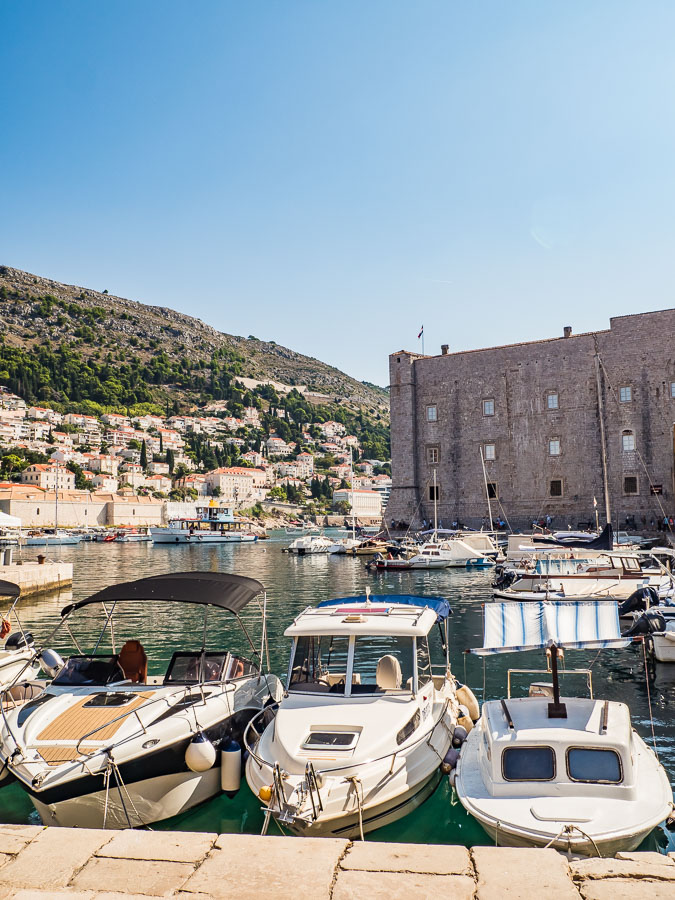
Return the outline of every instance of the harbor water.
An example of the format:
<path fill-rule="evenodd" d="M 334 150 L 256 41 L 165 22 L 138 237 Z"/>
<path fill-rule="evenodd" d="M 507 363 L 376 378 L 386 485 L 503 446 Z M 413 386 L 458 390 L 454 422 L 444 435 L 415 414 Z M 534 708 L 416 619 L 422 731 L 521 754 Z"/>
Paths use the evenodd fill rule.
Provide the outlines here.
<path fill-rule="evenodd" d="M 172 545 L 92 543 L 49 549 L 49 557 L 74 564 L 73 592 L 25 599 L 19 608 L 23 624 L 41 644 L 60 620 L 60 609 L 71 600 L 88 596 L 110 584 L 173 571 L 219 571 L 254 577 L 267 588 L 267 627 L 271 670 L 283 677 L 288 661 L 289 641 L 282 632 L 300 611 L 325 599 L 363 594 L 367 585 L 376 594 L 415 594 L 446 597 L 450 601 L 451 667 L 460 681 L 468 683 L 480 701 L 505 696 L 508 668 L 540 669 L 546 665 L 541 652 L 483 658 L 465 654 L 465 649 L 482 645 L 482 605 L 491 600 L 492 570 L 450 570 L 368 574 L 363 557 L 308 556 L 299 558 L 281 551 L 291 540 L 286 534 L 273 535 L 269 540 L 247 545 Z M 671 779 L 675 783 L 675 665 L 648 663 L 646 676 L 641 643 L 622 651 L 566 652 L 566 669 L 591 669 L 594 695 L 629 703 L 635 729 L 657 752 Z M 149 657 L 149 674 L 163 674 L 174 650 L 200 648 L 204 615 L 198 607 L 164 604 L 160 612 L 135 606 L 119 615 L 119 639 L 140 638 Z M 468 846 L 490 843 L 485 833 L 465 812 L 444 777 L 430 799 L 410 815 L 367 836 L 369 840 L 462 844 Z M 259 800 L 250 793 L 244 778 L 240 792 L 232 799 L 222 795 L 179 817 L 154 825 L 156 829 L 260 834 L 263 823 Z M 237 622 L 224 611 L 213 611 L 208 620 L 208 647 L 238 650 L 251 655 Z M 29 799 L 15 783 L 0 791 L 0 823 L 39 823 L 39 819 Z M 73 633 L 84 649 L 91 650 L 104 620 L 96 604 L 73 615 Z M 640 849 L 675 850 L 675 835 L 657 828 Z M 261 636 L 259 607 L 253 602 L 241 616 L 257 647 Z M 564 675 L 563 694 L 584 695 L 586 680 L 581 675 Z M 64 656 L 76 651 L 66 629 L 61 629 L 50 644 Z M 529 676 L 513 675 L 512 694 L 525 694 Z M 40 548 L 24 549 L 24 560 L 35 560 Z M 529 680 L 547 680 L 546 676 L 534 675 Z"/>

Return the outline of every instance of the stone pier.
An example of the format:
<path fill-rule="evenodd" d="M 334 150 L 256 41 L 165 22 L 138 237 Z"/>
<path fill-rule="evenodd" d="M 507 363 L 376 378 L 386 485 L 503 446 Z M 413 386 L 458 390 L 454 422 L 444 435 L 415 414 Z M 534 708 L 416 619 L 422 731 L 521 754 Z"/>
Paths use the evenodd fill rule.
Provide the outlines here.
<path fill-rule="evenodd" d="M 21 589 L 21 596 L 28 596 L 58 590 L 72 585 L 73 575 L 73 567 L 72 563 L 50 561 L 46 560 L 43 565 L 35 562 L 16 563 L 0 567 L 0 579 L 17 584 Z"/>
<path fill-rule="evenodd" d="M 625 853 L 614 859 L 594 859 L 569 862 L 554 850 L 477 847 L 470 850 L 457 846 L 351 842 L 346 840 L 226 834 L 152 831 L 106 831 L 3 824 L 0 828 L 0 900 L 122 900 L 172 897 L 187 900 L 256 900 L 268 897 L 278 900 L 358 900 L 409 900 L 447 898 L 454 900 L 540 900 L 544 897 L 568 900 L 671 900 L 675 895 L 675 854 Z"/>

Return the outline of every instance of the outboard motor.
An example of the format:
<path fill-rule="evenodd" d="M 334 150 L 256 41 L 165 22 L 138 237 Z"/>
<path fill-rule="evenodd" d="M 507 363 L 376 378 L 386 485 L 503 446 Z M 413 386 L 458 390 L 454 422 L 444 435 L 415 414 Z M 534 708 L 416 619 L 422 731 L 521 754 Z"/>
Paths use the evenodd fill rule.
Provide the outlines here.
<path fill-rule="evenodd" d="M 15 632 L 9 636 L 4 646 L 4 650 L 18 650 L 22 648 L 32 647 L 34 643 L 33 635 L 29 632 Z"/>
<path fill-rule="evenodd" d="M 626 631 L 622 633 L 622 637 L 629 637 L 645 635 L 664 632 L 668 626 L 664 617 L 658 610 L 645 612 L 635 620 L 633 624 Z"/>
<path fill-rule="evenodd" d="M 654 606 L 658 606 L 660 602 L 657 590 L 651 586 L 644 586 L 639 588 L 624 601 L 619 606 L 618 611 L 619 617 L 627 615 L 632 612 L 644 611 Z"/>
<path fill-rule="evenodd" d="M 516 579 L 516 572 L 512 570 L 507 570 L 502 566 L 497 566 L 495 571 L 496 577 L 492 585 L 496 590 L 504 590 L 510 587 Z"/>

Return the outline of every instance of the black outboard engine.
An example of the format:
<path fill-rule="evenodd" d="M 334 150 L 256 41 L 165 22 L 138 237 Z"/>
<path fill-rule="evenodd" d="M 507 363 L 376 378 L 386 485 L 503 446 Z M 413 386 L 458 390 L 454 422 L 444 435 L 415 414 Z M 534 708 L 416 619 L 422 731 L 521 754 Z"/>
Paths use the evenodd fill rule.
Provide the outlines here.
<path fill-rule="evenodd" d="M 618 612 L 620 617 L 627 615 L 632 612 L 644 611 L 660 604 L 660 600 L 657 590 L 651 586 L 644 586 L 638 589 L 619 605 Z"/>
<path fill-rule="evenodd" d="M 498 590 L 504 590 L 510 587 L 516 579 L 516 572 L 512 570 L 505 570 L 504 566 L 496 566 L 495 573 L 496 577 L 492 585 L 492 587 Z"/>
<path fill-rule="evenodd" d="M 17 650 L 26 647 L 32 646 L 34 643 L 33 635 L 29 632 L 15 632 L 9 636 L 4 646 L 4 650 Z"/>
<path fill-rule="evenodd" d="M 630 637 L 664 632 L 667 626 L 665 618 L 658 610 L 645 612 L 635 620 L 631 627 L 621 634 L 625 637 Z"/>

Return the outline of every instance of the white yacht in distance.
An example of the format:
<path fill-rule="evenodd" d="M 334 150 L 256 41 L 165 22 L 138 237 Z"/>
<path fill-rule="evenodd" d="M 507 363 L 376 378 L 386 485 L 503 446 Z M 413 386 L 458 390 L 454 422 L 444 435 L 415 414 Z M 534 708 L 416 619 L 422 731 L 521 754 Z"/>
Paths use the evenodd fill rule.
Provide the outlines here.
<path fill-rule="evenodd" d="M 287 552 L 301 556 L 305 555 L 333 553 L 336 542 L 326 537 L 322 534 L 316 535 L 307 534 L 297 538 L 286 548 Z"/>
<path fill-rule="evenodd" d="M 284 633 L 293 640 L 288 673 L 288 689 L 275 716 L 269 708 L 251 722 L 243 739 L 250 754 L 245 773 L 252 791 L 263 801 L 265 812 L 294 833 L 307 836 L 330 835 L 353 838 L 398 819 L 423 802 L 433 792 L 440 779 L 439 767 L 448 751 L 457 721 L 471 728 L 470 712 L 478 716 L 478 704 L 468 688 L 459 686 L 449 668 L 447 619 L 450 609 L 445 599 L 407 596 L 366 596 L 326 601 L 301 613 Z M 437 622 L 442 628 L 445 658 L 438 667 L 431 664 L 428 638 Z"/>
<path fill-rule="evenodd" d="M 252 532 L 248 523 L 244 520 L 235 517 L 232 509 L 213 505 L 197 508 L 195 517 L 184 517 L 170 520 L 168 527 L 152 527 L 150 531 L 154 544 L 201 544 L 254 542 L 258 539 L 256 534 Z"/>
<path fill-rule="evenodd" d="M 484 648 L 471 651 L 480 655 L 543 648 L 549 651 L 552 684 L 531 685 L 529 696 L 484 701 L 481 719 L 463 745 L 457 766 L 450 776 L 461 803 L 498 845 L 550 847 L 575 854 L 610 856 L 635 849 L 650 832 L 673 813 L 673 796 L 668 777 L 658 758 L 632 728 L 628 706 L 620 702 L 590 698 L 559 697 L 558 650 L 595 649 L 626 646 L 630 642 L 620 637 L 617 604 L 605 601 L 541 602 L 487 604 L 485 610 Z M 590 689 L 590 670 L 579 670 L 587 676 Z"/>

